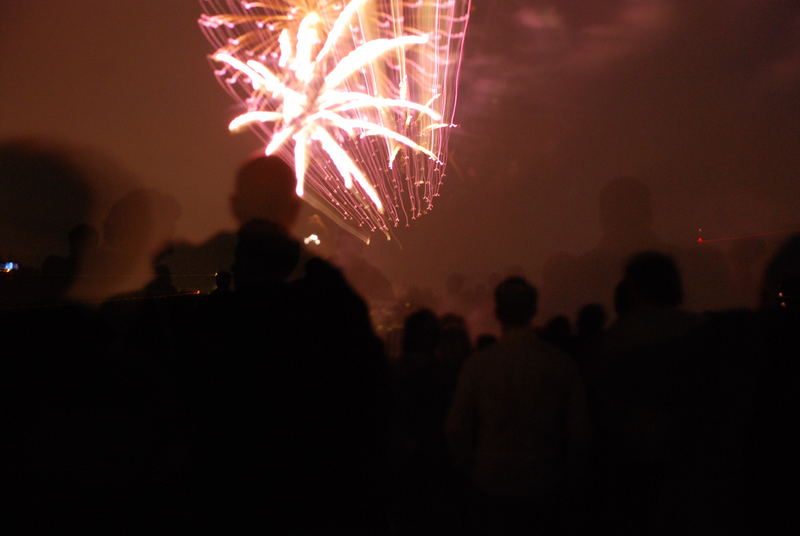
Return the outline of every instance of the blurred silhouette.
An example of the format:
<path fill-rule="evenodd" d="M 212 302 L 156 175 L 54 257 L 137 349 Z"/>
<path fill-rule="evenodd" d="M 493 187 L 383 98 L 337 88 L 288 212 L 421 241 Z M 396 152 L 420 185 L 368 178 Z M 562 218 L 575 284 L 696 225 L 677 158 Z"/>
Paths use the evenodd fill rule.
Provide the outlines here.
<path fill-rule="evenodd" d="M 600 345 L 607 320 L 605 309 L 601 304 L 587 304 L 578 311 L 576 323 L 576 334 L 573 343 L 573 353 L 576 358 L 581 363 L 585 362 L 590 356 L 594 349 Z"/>
<path fill-rule="evenodd" d="M 599 304 L 587 304 L 580 309 L 577 316 L 576 326 L 577 330 L 577 335 L 582 338 L 590 338 L 600 333 L 606 325 L 607 319 L 606 313 L 604 307 Z"/>
<path fill-rule="evenodd" d="M 529 325 L 536 312 L 537 292 L 524 278 L 515 277 L 502 281 L 495 291 L 496 314 L 504 333 L 497 343 L 473 355 L 462 369 L 446 428 L 448 442 L 454 462 L 468 475 L 476 494 L 474 506 L 476 532 L 482 534 L 520 534 L 540 531 L 554 535 L 564 529 L 562 514 L 569 511 L 573 522 L 580 516 L 569 503 L 578 493 L 578 480 L 583 471 L 583 461 L 588 438 L 587 411 L 583 385 L 577 368 L 568 355 L 540 339 Z"/>
<path fill-rule="evenodd" d="M 232 273 L 225 271 L 221 271 L 215 274 L 215 282 L 216 288 L 209 294 L 212 296 L 218 296 L 229 295 L 232 291 L 231 287 L 232 281 Z"/>
<path fill-rule="evenodd" d="M 252 220 L 241 227 L 238 236 L 232 269 L 233 280 L 237 291 L 255 293 L 268 292 L 285 281 L 298 265 L 301 254 L 301 245 L 288 236 L 281 225 L 265 220 Z"/>
<path fill-rule="evenodd" d="M 629 284 L 624 278 L 614 287 L 614 311 L 618 318 L 628 315 L 631 311 Z"/>
<path fill-rule="evenodd" d="M 49 254 L 58 254 L 65 251 L 65 231 L 87 221 L 92 205 L 92 196 L 85 173 L 66 150 L 43 142 L 22 140 L 0 143 L 0 213 L 4 215 L 0 220 L 0 257 L 16 260 L 21 266 L 38 267 Z"/>
<path fill-rule="evenodd" d="M 248 159 L 236 172 L 235 191 L 231 194 L 230 203 L 231 212 L 240 227 L 253 220 L 265 220 L 281 227 L 286 234 L 290 232 L 299 214 L 301 201 L 294 193 L 296 179 L 291 168 L 274 159 L 261 157 Z M 213 274 L 220 270 L 231 271 L 237 239 L 236 233 L 220 232 L 203 243 L 198 245 L 181 242 L 174 243 L 164 261 L 175 275 L 176 286 L 183 290 L 200 290 L 207 293 L 213 290 Z"/>
<path fill-rule="evenodd" d="M 756 380 L 752 401 L 752 413 L 753 425 L 746 442 L 744 475 L 749 528 L 759 531 L 796 530 L 800 526 L 791 506 L 793 494 L 785 491 L 795 485 L 800 477 L 800 461 L 797 455 L 800 444 L 792 424 L 800 408 L 800 364 L 797 359 L 798 337 L 800 330 L 800 234 L 796 234 L 786 240 L 770 260 L 764 273 L 761 294 L 760 324 L 757 334 L 756 359 L 745 360 L 742 372 L 749 382 L 740 382 L 749 386 L 755 374 Z M 752 348 L 753 331 L 733 326 L 726 331 L 738 345 L 737 349 Z"/>
<path fill-rule="evenodd" d="M 782 308 L 795 310 L 800 304 L 800 287 L 800 248 L 800 235 L 794 235 L 787 240 L 775 254 L 765 270 L 761 288 L 760 304 L 762 309 Z"/>
<path fill-rule="evenodd" d="M 256 522 L 280 532 L 373 531 L 382 522 L 384 497 L 379 476 L 383 477 L 388 387 L 382 345 L 373 333 L 366 306 L 337 269 L 321 259 L 309 256 L 288 233 L 297 204 L 291 168 L 277 158 L 260 158 L 270 162 L 244 164 L 242 176 L 248 183 L 251 173 L 264 174 L 254 183 L 273 184 L 270 202 L 243 205 L 271 211 L 278 221 L 254 220 L 244 223 L 237 236 L 232 268 L 235 292 L 232 306 L 222 316 L 209 301 L 205 313 L 214 321 L 198 323 L 192 355 L 196 367 L 192 411 L 197 433 L 195 445 L 201 471 L 196 478 L 204 523 L 222 530 L 250 527 Z M 234 197 L 238 215 L 247 212 Z M 291 181 L 292 188 L 278 187 Z"/>
<path fill-rule="evenodd" d="M 437 347 L 441 330 L 438 319 L 435 314 L 429 309 L 422 309 L 407 316 L 404 325 L 403 344 L 403 354 L 408 364 L 415 362 L 420 355 L 422 360 L 432 363 L 435 358 L 435 351 Z"/>
<path fill-rule="evenodd" d="M 171 274 L 168 267 L 162 264 L 158 264 L 155 268 L 155 276 L 153 280 L 145 286 L 143 293 L 147 296 L 151 296 L 155 297 L 162 296 L 168 296 L 176 294 L 177 290 L 173 284 Z"/>
<path fill-rule="evenodd" d="M 86 276 L 77 280 L 71 294 L 81 299 L 98 301 L 113 295 L 124 295 L 140 291 L 151 279 L 154 265 L 162 264 L 162 275 L 167 267 L 160 262 L 166 246 L 172 238 L 181 209 L 177 201 L 171 196 L 153 190 L 137 189 L 126 194 L 112 205 L 103 223 L 102 239 L 99 247 L 93 246 L 86 249 L 81 271 Z"/>
<path fill-rule="evenodd" d="M 17 305 L 57 301 L 64 295 L 72 280 L 72 270 L 64 257 L 59 256 L 66 248 L 65 234 L 67 230 L 87 220 L 92 207 L 92 196 L 85 173 L 66 149 L 30 139 L 0 143 L 0 248 L 0 260 L 17 262 L 21 270 L 12 277 L 7 275 L 0 290 L 0 304 Z M 40 265 L 44 273 L 35 273 Z"/>
<path fill-rule="evenodd" d="M 438 524 L 435 499 L 442 492 L 443 480 L 442 471 L 446 466 L 444 455 L 442 431 L 445 416 L 449 402 L 440 364 L 437 360 L 437 352 L 442 332 L 439 319 L 430 309 L 422 309 L 407 316 L 404 322 L 401 356 L 394 366 L 392 382 L 393 390 L 393 426 L 391 442 L 394 474 L 393 522 L 409 533 L 432 529 Z"/>
<path fill-rule="evenodd" d="M 472 350 L 469 333 L 466 321 L 462 316 L 453 313 L 449 313 L 441 316 L 440 320 L 441 330 L 439 341 L 436 352 L 448 399 L 450 398 L 455 387 L 460 369 Z"/>
<path fill-rule="evenodd" d="M 697 311 L 734 305 L 736 293 L 731 292 L 732 286 L 727 264 L 723 255 L 710 244 L 694 244 L 690 247 L 677 247 L 664 243 L 655 233 L 650 189 L 636 178 L 624 177 L 613 180 L 604 187 L 598 199 L 598 210 L 601 233 L 600 241 L 595 248 L 577 257 L 561 252 L 547 261 L 543 274 L 545 289 L 559 294 L 545 296 L 548 314 L 578 310 L 582 303 L 592 302 L 611 306 L 612 297 L 609 291 L 617 281 L 624 260 L 636 252 L 645 250 L 664 251 L 674 256 L 685 272 L 685 283 L 690 297 L 686 307 Z"/>
<path fill-rule="evenodd" d="M 610 296 L 606 294 L 617 280 L 621 269 L 623 260 L 636 251 L 650 248 L 662 250 L 667 248 L 653 230 L 651 195 L 647 186 L 637 179 L 623 176 L 608 183 L 600 193 L 598 201 L 598 212 L 601 234 L 599 243 L 595 248 L 575 258 L 563 254 L 549 262 L 554 264 L 545 274 L 544 286 L 548 289 L 558 289 L 562 294 L 549 300 L 560 305 L 559 311 L 575 311 L 584 302 L 608 303 Z"/>
<path fill-rule="evenodd" d="M 443 432 L 445 421 L 460 367 L 470 352 L 469 335 L 463 318 L 452 313 L 439 318 L 429 309 L 423 309 L 408 316 L 404 322 L 403 353 L 394 368 L 393 389 L 395 403 L 394 407 L 393 460 L 396 493 L 393 508 L 393 521 L 402 533 L 440 533 L 455 529 L 460 496 L 460 482 L 451 471 Z"/>
<path fill-rule="evenodd" d="M 408 398 L 398 403 L 398 407 L 401 412 L 411 412 L 405 420 L 409 423 L 418 423 L 422 414 L 430 415 L 432 397 L 438 399 L 443 396 L 444 386 L 441 382 L 441 368 L 437 360 L 437 351 L 439 347 L 442 331 L 440 321 L 430 309 L 422 309 L 407 316 L 405 320 L 402 341 L 402 355 L 395 368 L 395 383 L 398 388 L 399 395 Z M 405 421 L 401 416 L 396 422 L 401 423 Z M 436 429 L 435 425 L 431 428 Z"/>
<path fill-rule="evenodd" d="M 559 315 L 552 318 L 541 328 L 538 331 L 539 336 L 545 341 L 550 343 L 566 352 L 571 353 L 573 344 L 572 328 L 569 319 L 564 315 Z"/>
<path fill-rule="evenodd" d="M 132 290 L 144 284 L 149 276 L 149 267 L 156 253 L 170 235 L 179 211 L 175 201 L 155 192 L 135 191 L 117 202 L 107 217 L 103 234 L 103 248 L 98 248 L 98 235 L 91 223 L 97 214 L 99 190 L 109 189 L 107 184 L 119 183 L 119 172 L 90 151 L 79 151 L 37 141 L 13 141 L 4 143 L 0 148 L 0 210 L 4 215 L 0 224 L 0 232 L 1 256 L 8 256 L 22 266 L 15 285 L 20 291 L 14 300 L 22 300 L 27 303 L 56 302 L 66 298 L 82 301 L 99 301 L 114 293 Z M 33 270 L 40 264 L 43 272 L 34 276 Z M 31 277 L 22 277 L 26 271 Z"/>
<path fill-rule="evenodd" d="M 627 535 L 778 533 L 797 527 L 793 494 L 784 492 L 800 479 L 799 444 L 792 425 L 800 408 L 797 336 L 800 331 L 800 234 L 788 239 L 762 271 L 758 310 L 720 310 L 698 314 L 687 310 L 711 304 L 746 304 L 767 253 L 760 240 L 733 241 L 728 260 L 735 288 L 727 301 L 716 299 L 729 282 L 717 252 L 705 246 L 669 249 L 652 232 L 649 191 L 634 179 L 615 180 L 601 194 L 602 241 L 581 258 L 559 253 L 544 264 L 545 279 L 556 286 L 547 299 L 601 297 L 578 310 L 574 338 L 567 316 L 555 316 L 539 331 L 531 327 L 538 310 L 538 292 L 522 277 L 488 276 L 496 292 L 453 273 L 442 290 L 412 287 L 401 302 L 393 301 L 390 284 L 363 259 L 363 243 L 342 239 L 339 260 L 396 319 L 390 324 L 404 326 L 394 366 L 389 370 L 366 303 L 340 270 L 289 234 L 300 210 L 291 168 L 276 157 L 251 159 L 240 168 L 230 210 L 241 220 L 237 234 L 222 233 L 200 247 L 168 245 L 181 209 L 172 197 L 149 190 L 133 190 L 112 204 L 100 234 L 92 224 L 89 176 L 69 153 L 29 141 L 0 145 L 1 261 L 20 261 L 20 266 L 0 264 L 0 332 L 5 348 L 0 363 L 0 423 L 8 438 L 0 447 L 6 527 L 21 523 L 31 532 L 141 533 L 148 530 L 243 532 L 254 525 L 280 534 L 559 533 L 592 529 Z M 502 328 L 501 338 L 486 334 L 489 301 Z M 209 288 L 208 296 L 180 291 L 204 277 Z M 97 311 L 74 303 L 70 299 L 104 299 L 115 292 Z M 612 299 L 617 317 L 607 329 L 606 303 Z M 469 332 L 477 327 L 481 335 L 472 354 Z M 627 255 L 645 243 L 660 248 Z M 595 440 L 591 442 L 587 409 L 591 411 Z M 436 306 L 457 312 L 436 317 Z"/>
<path fill-rule="evenodd" d="M 602 490 L 600 495 L 607 503 L 608 522 L 622 534 L 647 534 L 657 527 L 657 519 L 664 500 L 667 478 L 687 436 L 684 427 L 694 399 L 692 378 L 693 372 L 687 337 L 702 324 L 701 318 L 680 308 L 684 299 L 680 273 L 673 258 L 657 252 L 644 252 L 631 257 L 626 266 L 622 284 L 618 286 L 618 305 L 623 312 L 603 336 L 601 351 L 585 364 L 593 400 L 595 427 L 600 449 Z"/>
<path fill-rule="evenodd" d="M 84 268 L 89 259 L 96 255 L 98 239 L 97 233 L 91 225 L 81 224 L 71 229 L 68 235 L 69 253 L 67 257 L 52 255 L 48 256 L 42 264 L 41 273 L 41 281 L 44 301 L 51 303 L 56 303 L 67 296 L 69 289 L 75 287 L 77 278 L 87 276 Z"/>

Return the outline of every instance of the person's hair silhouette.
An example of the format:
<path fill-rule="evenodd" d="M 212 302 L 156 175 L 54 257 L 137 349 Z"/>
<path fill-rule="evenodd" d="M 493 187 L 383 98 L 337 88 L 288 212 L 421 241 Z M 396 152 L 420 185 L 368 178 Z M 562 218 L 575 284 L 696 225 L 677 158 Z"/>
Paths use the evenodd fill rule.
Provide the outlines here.
<path fill-rule="evenodd" d="M 537 301 L 538 297 L 537 290 L 522 277 L 510 277 L 501 282 L 495 290 L 495 310 L 497 318 L 504 329 L 510 327 L 525 327 L 529 325 L 537 311 Z"/>
<path fill-rule="evenodd" d="M 277 156 L 262 156 L 247 161 L 239 170 L 236 176 L 236 190 L 231 199 L 231 208 L 234 216 L 241 226 L 252 220 L 267 220 L 279 225 L 288 231 L 296 221 L 300 208 L 300 201 L 295 192 L 296 179 L 292 168 Z"/>

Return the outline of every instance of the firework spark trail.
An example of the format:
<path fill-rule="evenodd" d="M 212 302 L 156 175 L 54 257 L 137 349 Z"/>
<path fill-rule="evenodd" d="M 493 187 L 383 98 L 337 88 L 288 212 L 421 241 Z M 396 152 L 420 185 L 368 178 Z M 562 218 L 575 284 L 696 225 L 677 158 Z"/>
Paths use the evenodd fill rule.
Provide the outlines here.
<path fill-rule="evenodd" d="M 233 131 L 249 127 L 263 139 L 266 154 L 276 154 L 296 167 L 298 195 L 328 203 L 348 225 L 389 235 L 392 227 L 407 223 L 430 210 L 442 184 L 447 156 L 447 146 L 455 110 L 457 81 L 471 0 L 201 0 L 204 13 L 198 22 L 216 50 L 211 56 L 214 71 L 223 87 L 243 104 L 243 110 L 228 126 Z"/>

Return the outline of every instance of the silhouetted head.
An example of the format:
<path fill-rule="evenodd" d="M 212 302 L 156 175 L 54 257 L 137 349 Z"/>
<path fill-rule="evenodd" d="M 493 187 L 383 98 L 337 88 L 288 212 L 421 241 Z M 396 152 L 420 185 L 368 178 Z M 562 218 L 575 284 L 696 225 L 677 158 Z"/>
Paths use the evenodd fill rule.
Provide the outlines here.
<path fill-rule="evenodd" d="M 633 308 L 644 306 L 650 306 L 670 308 L 679 306 L 683 300 L 683 293 L 680 273 L 674 259 L 667 255 L 656 252 L 642 252 L 632 257 L 626 265 L 624 278 L 626 282 L 630 303 Z"/>
<path fill-rule="evenodd" d="M 591 335 L 601 332 L 606 324 L 607 318 L 605 310 L 603 306 L 599 304 L 587 304 L 578 311 L 576 324 L 578 335 L 583 336 Z"/>
<path fill-rule="evenodd" d="M 438 349 L 438 355 L 442 364 L 448 367 L 452 370 L 460 368 L 464 360 L 468 357 L 472 350 L 470 338 L 466 320 L 460 315 L 453 313 L 446 313 L 440 318 L 441 334 Z"/>
<path fill-rule="evenodd" d="M 422 309 L 406 317 L 404 324 L 404 330 L 402 342 L 402 346 L 404 354 L 434 354 L 439 341 L 440 325 L 437 317 L 430 309 Z"/>
<path fill-rule="evenodd" d="M 6 255 L 23 266 L 39 266 L 48 255 L 60 253 L 65 249 L 64 232 L 88 218 L 92 207 L 92 195 L 85 172 L 76 162 L 74 155 L 64 149 L 36 141 L 23 140 L 0 143 L 0 254 Z"/>
<path fill-rule="evenodd" d="M 181 213 L 181 208 L 175 197 L 150 189 L 138 189 L 128 193 L 116 202 L 111 208 L 103 226 L 104 243 L 106 247 L 123 252 L 134 257 L 145 256 L 154 257 L 173 236 L 176 223 Z"/>
<path fill-rule="evenodd" d="M 769 262 L 764 275 L 761 296 L 761 306 L 766 309 L 779 308 L 795 308 L 800 307 L 800 233 L 789 238 L 781 247 Z"/>
<path fill-rule="evenodd" d="M 536 313 L 538 296 L 537 291 L 527 280 L 521 277 L 511 277 L 504 280 L 495 288 L 495 314 L 504 329 L 516 327 L 525 327 L 529 325 Z"/>
<path fill-rule="evenodd" d="M 545 325 L 542 330 L 547 339 L 553 342 L 563 342 L 570 338 L 572 333 L 571 323 L 565 315 L 559 315 L 550 319 Z"/>
<path fill-rule="evenodd" d="M 253 220 L 244 225 L 238 233 L 233 266 L 233 276 L 237 291 L 262 288 L 284 281 L 289 275 L 297 264 L 300 253 L 300 246 L 285 233 L 285 228 L 273 222 L 262 220 Z"/>
<path fill-rule="evenodd" d="M 221 291 L 229 291 L 231 287 L 232 278 L 232 274 L 227 271 L 220 271 L 215 274 L 215 284 L 217 289 Z"/>
<path fill-rule="evenodd" d="M 266 220 L 278 224 L 288 231 L 296 221 L 300 208 L 300 201 L 295 192 L 296 180 L 294 172 L 290 166 L 276 156 L 262 156 L 248 161 L 240 168 L 236 176 L 236 190 L 231 199 L 233 215 L 241 225 L 253 220 Z"/>

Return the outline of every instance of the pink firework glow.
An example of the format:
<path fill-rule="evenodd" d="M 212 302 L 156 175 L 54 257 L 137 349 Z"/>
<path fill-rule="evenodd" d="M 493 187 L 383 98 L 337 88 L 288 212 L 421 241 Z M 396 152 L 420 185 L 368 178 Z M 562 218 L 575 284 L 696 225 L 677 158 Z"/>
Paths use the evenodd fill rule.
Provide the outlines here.
<path fill-rule="evenodd" d="M 202 0 L 204 12 L 198 22 L 216 50 L 211 56 L 217 77 L 225 89 L 242 103 L 242 112 L 231 121 L 229 130 L 251 129 L 263 139 L 266 154 L 277 154 L 295 167 L 298 194 L 362 236 L 379 229 L 389 238 L 393 226 L 405 224 L 431 210 L 444 178 L 449 134 L 452 128 L 460 63 L 471 0 L 274 0 L 270 1 Z"/>

